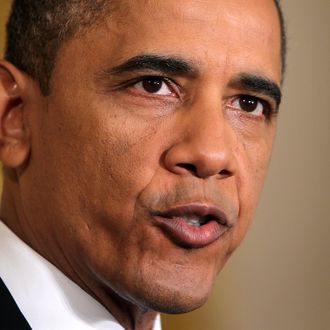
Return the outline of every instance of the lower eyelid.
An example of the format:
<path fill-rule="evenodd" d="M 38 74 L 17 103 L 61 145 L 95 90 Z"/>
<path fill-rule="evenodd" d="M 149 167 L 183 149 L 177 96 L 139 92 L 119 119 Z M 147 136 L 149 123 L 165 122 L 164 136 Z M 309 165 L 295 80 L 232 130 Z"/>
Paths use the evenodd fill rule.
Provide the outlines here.
<path fill-rule="evenodd" d="M 130 87 L 122 88 L 116 91 L 119 92 L 126 100 L 126 102 L 131 102 L 127 98 L 131 98 L 133 103 L 136 104 L 140 103 L 142 104 L 149 105 L 153 104 L 153 106 L 157 106 L 159 105 L 166 106 L 170 106 L 168 105 L 174 106 L 175 103 L 177 107 L 177 103 L 181 101 L 178 97 L 165 95 L 151 94 L 141 91 L 131 86 Z"/>

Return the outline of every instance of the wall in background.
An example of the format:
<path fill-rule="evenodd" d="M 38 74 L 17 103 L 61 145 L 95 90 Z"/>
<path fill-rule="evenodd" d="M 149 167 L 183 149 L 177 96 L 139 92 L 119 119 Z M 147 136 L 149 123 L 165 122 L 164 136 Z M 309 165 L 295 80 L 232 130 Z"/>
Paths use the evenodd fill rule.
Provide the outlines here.
<path fill-rule="evenodd" d="M 11 2 L 10 0 L 1 0 L 0 3 L 0 56 L 2 56 L 4 47 L 5 31 L 5 24 L 4 24 L 7 18 L 9 9 Z"/>
<path fill-rule="evenodd" d="M 220 275 L 214 291 L 207 305 L 198 311 L 182 316 L 167 316 L 163 318 L 164 330 L 327 330 L 330 323 L 330 291 L 329 287 L 330 271 L 329 255 L 330 245 L 329 233 L 330 229 L 330 112 L 328 98 L 330 83 L 330 37 L 330 2 L 326 0 L 286 0 L 282 1 L 288 24 L 289 42 L 288 68 L 284 92 L 285 97 L 281 110 L 278 135 L 269 175 L 261 202 L 253 225 L 247 238 Z M 2 51 L 4 36 L 4 24 L 10 2 L 9 0 L 0 0 L 0 50 Z"/>

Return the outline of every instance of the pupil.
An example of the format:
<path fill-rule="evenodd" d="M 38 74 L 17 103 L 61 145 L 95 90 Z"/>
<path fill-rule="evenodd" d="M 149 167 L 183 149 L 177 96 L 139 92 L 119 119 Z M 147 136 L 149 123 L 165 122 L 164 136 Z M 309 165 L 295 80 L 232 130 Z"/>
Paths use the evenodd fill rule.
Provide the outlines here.
<path fill-rule="evenodd" d="M 258 105 L 258 101 L 256 98 L 252 97 L 242 96 L 239 102 L 241 109 L 247 112 L 252 112 L 256 109 Z"/>
<path fill-rule="evenodd" d="M 151 93 L 155 93 L 159 92 L 162 86 L 163 81 L 161 79 L 157 78 L 148 78 L 143 81 L 143 87 L 147 92 Z"/>

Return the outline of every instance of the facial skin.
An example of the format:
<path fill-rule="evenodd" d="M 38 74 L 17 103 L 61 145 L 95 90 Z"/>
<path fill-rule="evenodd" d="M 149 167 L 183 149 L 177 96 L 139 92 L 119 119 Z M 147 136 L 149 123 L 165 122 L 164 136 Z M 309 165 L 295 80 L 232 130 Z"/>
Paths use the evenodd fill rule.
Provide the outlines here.
<path fill-rule="evenodd" d="M 122 1 L 117 11 L 111 14 L 108 21 L 69 41 L 60 50 L 52 76 L 49 97 L 42 96 L 37 83 L 7 63 L 2 62 L 2 88 L 8 99 L 20 99 L 13 112 L 12 126 L 21 133 L 6 149 L 2 146 L 1 158 L 7 168 L 2 209 L 2 219 L 26 241 L 103 304 L 128 329 L 150 329 L 156 312 L 181 313 L 200 307 L 206 301 L 218 273 L 244 236 L 251 221 L 262 186 L 270 156 L 276 127 L 276 88 L 281 82 L 280 33 L 277 11 L 272 0 L 142 1 Z M 174 235 L 156 219 L 155 215 L 183 205 L 213 208 L 221 211 L 227 223 L 218 227 L 221 231 L 218 238 L 207 244 L 190 244 Z M 255 111 L 247 113 L 243 95 L 260 97 Z M 161 88 L 152 94 L 145 89 L 159 83 Z M 2 132 L 3 145 L 5 140 L 8 129 Z"/>

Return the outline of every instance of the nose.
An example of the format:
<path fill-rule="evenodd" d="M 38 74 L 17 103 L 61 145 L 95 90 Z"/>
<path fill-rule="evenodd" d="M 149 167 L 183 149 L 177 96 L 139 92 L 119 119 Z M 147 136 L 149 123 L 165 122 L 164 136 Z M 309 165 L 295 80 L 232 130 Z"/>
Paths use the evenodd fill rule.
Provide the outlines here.
<path fill-rule="evenodd" d="M 233 129 L 223 113 L 220 107 L 207 108 L 202 106 L 196 106 L 182 115 L 180 123 L 179 136 L 173 144 L 167 151 L 165 155 L 165 165 L 168 170 L 178 175 L 191 175 L 205 179 L 211 177 L 216 177 L 220 179 L 231 177 L 235 174 L 237 162 L 235 152 L 237 148 L 237 137 Z"/>

